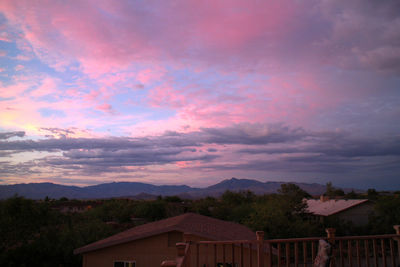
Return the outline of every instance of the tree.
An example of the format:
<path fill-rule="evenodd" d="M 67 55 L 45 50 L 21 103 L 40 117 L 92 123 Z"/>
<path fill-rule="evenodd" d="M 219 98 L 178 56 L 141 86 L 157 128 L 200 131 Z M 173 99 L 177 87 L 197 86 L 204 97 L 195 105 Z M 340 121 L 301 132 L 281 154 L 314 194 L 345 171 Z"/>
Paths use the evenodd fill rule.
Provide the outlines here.
<path fill-rule="evenodd" d="M 395 195 L 393 196 L 383 196 L 376 200 L 375 209 L 375 215 L 371 218 L 370 222 L 370 226 L 371 232 L 375 234 L 384 233 L 393 233 L 393 225 L 398 225 L 400 221 L 400 195 Z"/>
<path fill-rule="evenodd" d="M 367 198 L 370 200 L 376 200 L 378 198 L 379 194 L 375 189 L 368 189 L 367 192 Z"/>
<path fill-rule="evenodd" d="M 278 193 L 280 193 L 287 201 L 293 210 L 291 211 L 298 213 L 304 213 L 305 209 L 306 209 L 307 205 L 304 199 L 307 198 L 311 197 L 309 194 L 298 186 L 292 183 L 287 183 L 289 184 L 282 184 L 280 189 L 278 189 Z"/>
<path fill-rule="evenodd" d="M 273 194 L 269 195 L 260 196 L 253 205 L 252 212 L 244 223 L 254 230 L 264 230 L 266 238 L 291 238 L 296 237 L 317 236 L 323 233 L 323 229 L 319 223 L 307 221 L 304 216 L 305 216 L 304 210 L 305 206 L 303 201 L 295 201 L 283 194 Z"/>
<path fill-rule="evenodd" d="M 302 198 L 307 198 L 311 197 L 309 193 L 302 189 L 297 185 L 292 183 L 289 183 L 285 184 L 281 184 L 281 188 L 279 190 L 278 188 L 278 193 L 288 196 L 299 198 L 304 199 Z"/>
<path fill-rule="evenodd" d="M 163 219 L 166 217 L 166 202 L 165 202 L 161 200 L 157 200 L 153 201 L 142 201 L 137 204 L 135 208 L 135 215 L 139 217 L 145 218 L 151 221 L 153 221 Z"/>
<path fill-rule="evenodd" d="M 343 190 L 342 189 L 333 187 L 332 182 L 328 182 L 326 185 L 326 190 L 325 195 L 331 197 L 340 196 L 344 196 L 345 194 Z"/>
<path fill-rule="evenodd" d="M 355 193 L 355 191 L 353 190 L 351 191 L 345 195 L 345 198 L 350 199 L 356 199 L 360 198 L 359 194 Z"/>

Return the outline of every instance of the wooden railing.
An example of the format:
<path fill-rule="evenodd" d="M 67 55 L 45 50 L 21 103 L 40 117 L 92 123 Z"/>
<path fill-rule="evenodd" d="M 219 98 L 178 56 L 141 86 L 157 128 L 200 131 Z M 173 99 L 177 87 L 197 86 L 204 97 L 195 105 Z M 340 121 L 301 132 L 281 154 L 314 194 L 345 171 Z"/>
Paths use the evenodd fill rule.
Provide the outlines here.
<path fill-rule="evenodd" d="M 400 226 L 395 226 L 396 234 L 361 236 L 352 236 L 336 237 L 334 229 L 331 228 L 327 229 L 327 236 L 320 237 L 264 240 L 264 232 L 257 232 L 256 240 L 216 241 L 194 241 L 186 240 L 187 243 L 177 243 L 177 255 L 176 260 L 170 261 L 164 261 L 160 266 L 165 267 L 261 267 L 284 266 L 288 267 L 295 266 L 314 266 L 314 262 L 318 252 L 318 243 L 322 240 L 326 241 L 331 245 L 331 250 L 329 254 L 330 260 L 330 266 L 369 267 L 391 267 L 400 266 Z"/>
<path fill-rule="evenodd" d="M 271 247 L 277 247 L 277 253 L 273 253 L 267 266 L 313 266 L 314 261 L 318 251 L 318 243 L 320 239 L 325 240 L 332 245 L 332 252 L 330 256 L 330 266 L 355 266 L 359 267 L 364 266 L 370 267 L 385 266 L 397 266 L 400 264 L 399 253 L 399 246 L 398 242 L 400 235 L 396 234 L 390 235 L 360 236 L 335 237 L 329 238 L 325 237 L 315 238 L 279 239 L 266 241 Z"/>

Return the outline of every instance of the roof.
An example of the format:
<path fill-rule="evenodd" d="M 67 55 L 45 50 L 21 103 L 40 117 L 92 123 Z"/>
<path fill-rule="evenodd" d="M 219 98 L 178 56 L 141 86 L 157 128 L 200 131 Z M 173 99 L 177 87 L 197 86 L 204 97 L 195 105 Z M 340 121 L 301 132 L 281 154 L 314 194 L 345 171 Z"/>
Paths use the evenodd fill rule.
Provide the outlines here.
<path fill-rule="evenodd" d="M 255 233 L 245 226 L 235 223 L 212 218 L 193 213 L 187 213 L 182 215 L 138 226 L 117 234 L 82 247 L 75 250 L 74 253 L 77 254 L 88 252 L 136 240 L 145 238 L 156 235 L 173 231 L 178 231 L 191 234 L 210 240 L 254 240 L 256 237 Z"/>
<path fill-rule="evenodd" d="M 318 200 L 314 199 L 308 199 L 307 202 L 307 211 L 315 215 L 324 216 L 329 216 L 343 211 L 359 205 L 368 202 L 368 199 L 349 199 L 347 200 L 343 199 L 333 200 L 329 200 L 321 201 L 319 198 Z"/>

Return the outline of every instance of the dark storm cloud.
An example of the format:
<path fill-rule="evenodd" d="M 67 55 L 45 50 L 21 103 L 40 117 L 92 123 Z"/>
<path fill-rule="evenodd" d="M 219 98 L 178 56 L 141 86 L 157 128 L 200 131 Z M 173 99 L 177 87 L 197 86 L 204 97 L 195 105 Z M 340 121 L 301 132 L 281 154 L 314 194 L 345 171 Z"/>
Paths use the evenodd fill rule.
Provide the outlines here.
<path fill-rule="evenodd" d="M 12 155 L 13 153 L 14 152 L 0 151 L 0 157 L 7 157 Z"/>
<path fill-rule="evenodd" d="M 60 168 L 70 170 L 79 170 L 82 174 L 91 175 L 108 172 L 124 172 L 133 173 L 132 169 L 124 168 L 128 166 L 138 166 L 161 165 L 173 163 L 181 161 L 197 161 L 208 162 L 217 158 L 217 155 L 199 154 L 192 155 L 180 154 L 180 151 L 159 151 L 159 154 L 155 151 L 135 151 L 100 151 L 83 155 L 78 152 L 80 151 L 72 151 L 69 153 L 64 153 L 63 157 L 47 157 L 41 160 L 40 161 L 40 166 L 45 167 Z"/>
<path fill-rule="evenodd" d="M 50 128 L 45 128 L 43 127 L 39 129 L 42 131 L 48 132 L 50 133 L 49 137 L 53 137 L 56 136 L 61 138 L 65 138 L 69 136 L 71 134 L 75 134 L 75 131 L 72 129 L 64 129 L 52 127 Z"/>
<path fill-rule="evenodd" d="M 0 175 L 6 176 L 25 175 L 32 175 L 30 174 L 40 173 L 40 171 L 34 169 L 34 167 L 37 167 L 37 163 L 33 161 L 26 162 L 22 163 L 14 164 L 8 161 L 4 161 L 0 162 Z"/>
<path fill-rule="evenodd" d="M 205 143 L 227 144 L 259 145 L 273 143 L 285 143 L 303 139 L 306 135 L 306 132 L 301 128 L 292 129 L 286 126 L 279 124 L 272 125 L 250 124 L 240 124 L 232 127 L 220 128 L 203 128 L 202 132 Z"/>
<path fill-rule="evenodd" d="M 133 172 L 127 166 L 149 166 L 171 164 L 178 162 L 188 162 L 197 161 L 202 163 L 194 168 L 205 171 L 244 170 L 255 171 L 283 171 L 291 173 L 299 172 L 341 173 L 370 168 L 383 171 L 383 165 L 394 172 L 400 168 L 395 166 L 400 157 L 400 137 L 394 136 L 383 138 L 366 138 L 356 137 L 344 132 L 317 132 L 307 131 L 301 128 L 294 129 L 281 125 L 241 124 L 230 127 L 222 128 L 204 128 L 198 131 L 189 133 L 167 132 L 163 135 L 138 138 L 69 138 L 34 140 L 0 141 L 0 153 L 7 154 L 30 151 L 35 152 L 45 151 L 62 153 L 60 155 L 48 156 L 41 159 L 16 165 L 10 163 L 2 164 L 1 174 L 28 173 L 33 170 L 53 168 L 60 171 L 71 172 L 77 172 L 88 175 L 93 175 L 105 172 Z M 228 164 L 219 164 L 214 160 L 224 156 L 228 150 L 235 158 L 235 154 L 249 155 L 250 157 L 240 161 L 232 161 Z M 224 155 L 218 153 L 219 149 L 215 148 L 201 149 L 210 145 L 224 146 Z"/>
<path fill-rule="evenodd" d="M 353 173 L 362 176 L 379 175 L 380 177 L 384 177 L 388 175 L 398 174 L 400 171 L 400 160 L 395 158 L 382 158 L 374 159 L 372 162 L 367 159 L 349 159 L 335 157 L 315 156 L 309 156 L 289 157 L 283 157 L 275 159 L 265 160 L 256 159 L 245 162 L 222 164 L 212 162 L 190 168 L 193 170 L 204 172 L 235 171 L 256 172 L 277 172 L 281 173 L 283 172 L 291 176 L 303 173 L 314 174 L 344 174 L 348 175 Z M 394 179 L 398 179 L 398 175 L 396 175 Z"/>
<path fill-rule="evenodd" d="M 163 136 L 135 138 L 105 138 L 99 139 L 91 138 L 74 138 L 46 139 L 35 141 L 31 140 L 13 141 L 0 142 L 0 150 L 21 151 L 67 151 L 75 149 L 93 149 L 114 150 L 134 148 L 134 149 L 145 148 L 143 149 L 170 147 L 176 148 L 181 147 L 198 147 L 204 144 L 212 144 L 227 145 L 231 144 L 258 145 L 273 143 L 286 143 L 291 142 L 305 138 L 307 134 L 302 128 L 294 129 L 280 125 L 270 125 L 268 126 L 256 124 L 240 124 L 232 127 L 220 128 L 204 128 L 197 132 L 186 133 L 166 132 Z"/>
<path fill-rule="evenodd" d="M 192 152 L 192 150 L 175 148 L 162 148 L 160 149 L 127 149 L 115 151 L 108 151 L 100 150 L 85 152 L 75 150 L 64 153 L 59 162 L 57 159 L 47 161 L 53 165 L 69 163 L 70 164 L 100 166 L 140 166 L 171 163 L 179 161 L 196 161 L 194 160 L 209 161 L 219 156 Z"/>
<path fill-rule="evenodd" d="M 0 140 L 8 139 L 14 137 L 23 137 L 25 136 L 25 132 L 23 131 L 16 131 L 14 132 L 0 132 Z"/>
<path fill-rule="evenodd" d="M 390 137 L 385 139 L 379 138 L 358 138 L 351 137 L 341 134 L 342 135 L 332 136 L 331 134 L 321 133 L 319 134 L 310 134 L 311 139 L 302 144 L 296 146 L 292 146 L 275 148 L 266 147 L 262 148 L 249 148 L 237 150 L 241 153 L 258 154 L 306 153 L 317 153 L 329 156 L 337 156 L 346 158 L 359 157 L 393 156 L 400 156 L 400 137 Z"/>
<path fill-rule="evenodd" d="M 63 138 L 61 139 L 44 139 L 36 141 L 30 140 L 16 141 L 12 141 L 0 142 L 0 150 L 7 150 L 20 152 L 21 151 L 46 151 L 50 152 L 55 151 L 66 151 L 74 149 L 116 149 L 130 147 L 142 147 L 149 143 L 145 139 L 139 140 L 135 140 L 127 138 L 107 138 L 101 139 L 79 138 Z"/>

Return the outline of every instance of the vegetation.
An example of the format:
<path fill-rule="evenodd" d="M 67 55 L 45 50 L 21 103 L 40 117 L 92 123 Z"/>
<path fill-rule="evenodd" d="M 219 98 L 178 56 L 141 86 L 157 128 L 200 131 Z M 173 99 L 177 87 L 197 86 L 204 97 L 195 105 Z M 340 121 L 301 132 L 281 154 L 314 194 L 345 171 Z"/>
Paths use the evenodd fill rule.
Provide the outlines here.
<path fill-rule="evenodd" d="M 328 183 L 326 195 L 333 197 L 339 195 L 345 198 L 368 198 L 375 203 L 376 215 L 370 218 L 369 222 L 366 226 L 358 227 L 333 219 L 323 222 L 310 220 L 306 212 L 306 205 L 303 199 L 311 196 L 294 184 L 283 184 L 276 194 L 257 196 L 250 191 L 236 192 L 227 191 L 219 198 L 208 197 L 195 200 L 184 200 L 175 196 L 146 200 L 114 199 L 90 201 L 69 200 L 65 198 L 54 200 L 47 198 L 42 201 L 36 201 L 16 196 L 6 200 L 0 201 L 0 266 L 81 266 L 81 255 L 73 255 L 73 250 L 139 224 L 178 215 L 187 212 L 195 212 L 200 214 L 243 224 L 254 230 L 264 230 L 266 238 L 285 238 L 326 235 L 324 229 L 328 227 L 336 227 L 338 234 L 372 234 L 393 233 L 393 225 L 400 223 L 400 196 L 399 192 L 391 194 L 381 194 L 373 189 L 368 190 L 366 194 L 360 194 L 353 191 L 347 194 L 341 192 Z M 65 207 L 75 207 L 66 211 Z"/>

